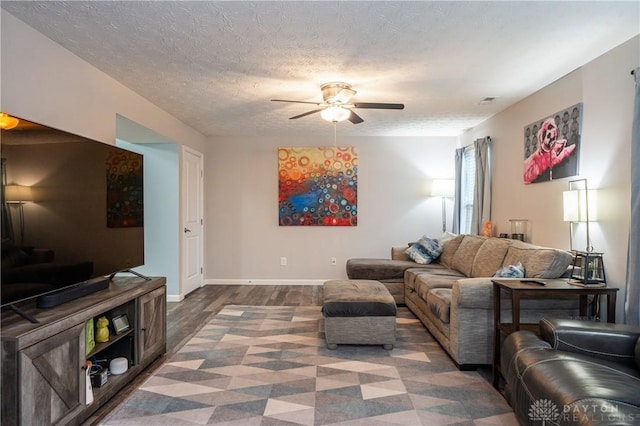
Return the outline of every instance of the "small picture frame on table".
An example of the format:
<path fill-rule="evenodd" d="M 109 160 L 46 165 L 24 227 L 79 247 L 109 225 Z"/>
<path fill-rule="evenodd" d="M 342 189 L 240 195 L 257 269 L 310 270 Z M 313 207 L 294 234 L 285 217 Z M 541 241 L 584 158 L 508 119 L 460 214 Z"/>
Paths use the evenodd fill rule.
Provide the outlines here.
<path fill-rule="evenodd" d="M 123 314 L 112 318 L 112 322 L 114 330 L 117 336 L 118 335 L 119 335 L 126 332 L 130 330 L 130 326 L 127 315 Z"/>

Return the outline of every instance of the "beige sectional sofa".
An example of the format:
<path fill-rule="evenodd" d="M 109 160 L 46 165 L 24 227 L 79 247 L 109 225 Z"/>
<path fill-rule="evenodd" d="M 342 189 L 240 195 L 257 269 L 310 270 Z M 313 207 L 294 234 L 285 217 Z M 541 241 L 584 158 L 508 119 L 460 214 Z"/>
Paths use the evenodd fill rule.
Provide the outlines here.
<path fill-rule="evenodd" d="M 419 265 L 408 259 L 404 252 L 408 247 L 393 247 L 391 259 L 350 259 L 347 263 L 347 273 L 350 279 L 367 279 L 378 280 L 387 286 L 399 304 L 403 303 L 416 315 L 452 358 L 459 368 L 464 369 L 491 363 L 493 346 L 493 296 L 492 277 L 501 267 L 522 263 L 527 278 L 556 278 L 565 274 L 573 256 L 567 251 L 537 246 L 510 239 L 484 237 L 473 235 L 460 235 L 455 237 L 440 241 L 442 252 L 439 258 L 431 264 Z M 545 299 L 524 299 L 521 304 L 521 322 L 537 323 L 542 317 L 571 318 L 578 315 L 578 301 L 574 299 Z M 503 300 L 502 320 L 507 321 L 511 316 L 510 303 Z M 403 298 L 398 293 L 398 286 L 404 289 Z"/>

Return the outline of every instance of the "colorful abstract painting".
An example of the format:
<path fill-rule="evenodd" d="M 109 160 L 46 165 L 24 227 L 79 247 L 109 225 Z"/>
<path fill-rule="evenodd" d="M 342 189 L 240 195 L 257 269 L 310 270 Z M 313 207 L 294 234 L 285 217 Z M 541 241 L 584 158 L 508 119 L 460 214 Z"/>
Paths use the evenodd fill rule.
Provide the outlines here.
<path fill-rule="evenodd" d="M 280 147 L 278 151 L 279 207 L 279 226 L 357 226 L 357 149 L 353 147 Z"/>
<path fill-rule="evenodd" d="M 109 152 L 106 162 L 107 194 L 107 227 L 112 228 L 137 227 L 143 226 L 144 219 L 143 200 L 143 165 L 140 155 L 122 150 L 114 149 Z"/>

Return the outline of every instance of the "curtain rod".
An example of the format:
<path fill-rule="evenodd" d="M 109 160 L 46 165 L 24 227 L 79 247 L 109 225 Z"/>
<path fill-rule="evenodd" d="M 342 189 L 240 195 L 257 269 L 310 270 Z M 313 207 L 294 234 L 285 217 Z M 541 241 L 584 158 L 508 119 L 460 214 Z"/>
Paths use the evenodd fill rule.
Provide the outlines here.
<path fill-rule="evenodd" d="M 463 147 L 462 148 L 466 150 L 468 148 L 473 147 L 475 142 L 473 142 Z M 490 136 L 486 136 L 486 137 L 490 142 L 491 140 Z"/>

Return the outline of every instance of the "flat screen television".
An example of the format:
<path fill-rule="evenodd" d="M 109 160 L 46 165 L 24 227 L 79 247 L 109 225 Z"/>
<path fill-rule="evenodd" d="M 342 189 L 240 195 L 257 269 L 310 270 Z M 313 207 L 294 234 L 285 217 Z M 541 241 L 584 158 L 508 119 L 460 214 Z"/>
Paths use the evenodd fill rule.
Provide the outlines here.
<path fill-rule="evenodd" d="M 2 236 L 1 305 L 13 307 L 22 302 L 37 300 L 39 308 L 44 294 L 62 290 L 108 282 L 116 272 L 144 265 L 144 229 L 143 156 L 121 148 L 20 119 L 18 126 L 8 130 L 0 130 L 0 141 L 2 164 Z"/>

